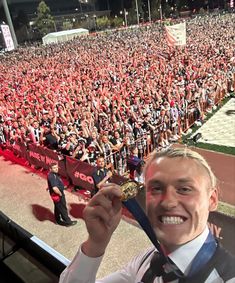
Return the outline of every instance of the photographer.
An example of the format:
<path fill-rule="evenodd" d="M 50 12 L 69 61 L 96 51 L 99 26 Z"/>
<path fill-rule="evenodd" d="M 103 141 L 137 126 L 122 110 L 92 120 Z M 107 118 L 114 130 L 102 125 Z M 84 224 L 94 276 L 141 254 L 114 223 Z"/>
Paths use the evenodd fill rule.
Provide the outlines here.
<path fill-rule="evenodd" d="M 209 212 L 216 210 L 218 203 L 218 190 L 215 177 L 210 167 L 204 158 L 196 152 L 186 148 L 170 148 L 161 152 L 153 152 L 146 164 L 144 173 L 147 198 L 147 214 L 154 232 L 160 244 L 161 252 L 155 247 L 151 247 L 146 251 L 137 256 L 122 269 L 101 279 L 96 281 L 96 274 L 110 240 L 121 219 L 122 212 L 121 191 L 119 186 L 113 183 L 103 184 L 101 189 L 90 201 L 84 211 L 84 218 L 89 235 L 87 240 L 81 246 L 77 254 L 73 260 L 60 276 L 60 283 L 132 283 L 136 282 L 153 283 L 171 282 L 176 283 L 217 283 L 224 282 L 231 283 L 235 282 L 235 258 L 221 247 L 209 230 L 207 224 Z"/>

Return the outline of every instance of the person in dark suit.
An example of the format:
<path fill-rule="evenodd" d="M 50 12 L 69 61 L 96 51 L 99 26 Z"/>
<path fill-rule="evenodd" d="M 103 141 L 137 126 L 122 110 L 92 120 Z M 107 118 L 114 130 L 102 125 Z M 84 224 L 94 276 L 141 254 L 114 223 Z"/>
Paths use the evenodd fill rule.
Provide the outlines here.
<path fill-rule="evenodd" d="M 47 177 L 48 187 L 51 198 L 53 200 L 54 206 L 54 212 L 55 220 L 58 225 L 67 226 L 72 226 L 76 224 L 78 222 L 69 218 L 67 209 L 65 196 L 64 191 L 64 186 L 63 182 L 58 174 L 58 165 L 57 163 L 54 163 L 50 164 L 50 171 Z"/>
<path fill-rule="evenodd" d="M 144 171 L 144 179 L 147 196 L 147 215 L 149 219 L 154 233 L 161 245 L 152 246 L 129 262 L 123 269 L 113 273 L 100 280 L 96 281 L 96 274 L 110 240 L 121 219 L 122 213 L 122 192 L 120 186 L 113 183 L 104 184 L 101 189 L 90 201 L 84 210 L 84 218 L 89 235 L 88 239 L 82 244 L 77 254 L 71 263 L 63 272 L 60 277 L 60 283 L 95 283 L 128 283 L 132 282 L 153 283 L 169 282 L 176 283 L 217 283 L 224 282 L 235 283 L 235 257 L 223 248 L 210 231 L 207 224 L 210 211 L 216 210 L 218 203 L 218 189 L 215 176 L 207 162 L 200 154 L 187 148 L 170 148 L 160 152 L 154 151 L 146 163 Z"/>

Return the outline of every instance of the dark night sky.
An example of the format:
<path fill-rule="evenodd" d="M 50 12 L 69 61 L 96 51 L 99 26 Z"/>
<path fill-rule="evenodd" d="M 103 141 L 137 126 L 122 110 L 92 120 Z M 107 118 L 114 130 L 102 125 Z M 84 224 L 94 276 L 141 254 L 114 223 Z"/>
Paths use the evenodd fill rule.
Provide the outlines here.
<path fill-rule="evenodd" d="M 205 3 L 208 3 L 210 7 L 210 8 L 214 8 L 219 7 L 223 8 L 225 3 L 230 1 L 228 0 L 184 0 L 186 1 L 182 1 L 187 3 L 189 7 L 199 9 L 199 8 L 208 5 Z M 97 0 L 97 1 L 99 4 L 101 9 L 106 9 L 108 4 L 107 4 L 109 1 L 109 5 L 111 9 L 115 10 L 117 9 L 118 10 L 123 6 L 127 8 L 129 8 L 134 1 L 132 0 Z M 171 6 L 172 5 L 178 1 L 174 0 L 168 0 L 168 2 Z M 147 7 L 147 0 L 142 0 L 143 4 L 144 2 L 146 7 Z M 162 0 L 162 3 L 166 2 L 166 0 Z M 150 3 L 154 1 L 155 0 L 150 0 Z"/>
<path fill-rule="evenodd" d="M 121 9 L 125 8 L 129 9 L 133 3 L 135 6 L 135 0 L 96 0 L 96 10 L 105 10 L 109 8 L 111 11 L 111 15 L 118 13 Z M 19 10 L 23 10 L 26 14 L 32 14 L 36 11 L 39 1 L 40 0 L 7 0 L 11 13 L 16 16 L 18 14 Z M 54 12 L 67 13 L 72 13 L 77 7 L 79 8 L 79 0 L 46 0 L 45 1 L 51 9 L 53 15 L 53 10 Z M 208 2 L 210 8 L 216 8 L 218 7 L 223 8 L 225 3 L 230 0 L 180 0 L 187 3 L 192 11 L 195 7 L 197 10 L 201 7 L 206 7 L 205 3 Z M 3 20 L 5 16 L 2 6 L 2 0 L 0 0 L 0 20 Z M 172 5 L 177 1 L 175 0 L 168 0 L 168 4 Z M 146 10 L 148 0 L 142 0 L 142 3 L 145 3 Z M 163 7 L 166 0 L 162 0 Z M 154 0 L 149 0 L 151 4 Z M 86 4 L 83 4 L 84 9 Z M 80 0 L 81 2 L 85 0 Z M 90 7 L 92 8 L 92 4 Z"/>

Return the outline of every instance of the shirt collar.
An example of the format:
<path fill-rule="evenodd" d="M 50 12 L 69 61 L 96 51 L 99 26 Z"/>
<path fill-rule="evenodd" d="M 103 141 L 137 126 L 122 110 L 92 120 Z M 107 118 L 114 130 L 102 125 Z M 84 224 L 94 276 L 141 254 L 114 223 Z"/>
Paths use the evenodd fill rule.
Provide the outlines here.
<path fill-rule="evenodd" d="M 209 229 L 207 226 L 204 231 L 197 237 L 193 240 L 183 245 L 173 252 L 168 255 L 169 257 L 185 275 L 187 275 L 190 269 L 193 260 L 207 238 L 207 237 L 209 233 Z"/>

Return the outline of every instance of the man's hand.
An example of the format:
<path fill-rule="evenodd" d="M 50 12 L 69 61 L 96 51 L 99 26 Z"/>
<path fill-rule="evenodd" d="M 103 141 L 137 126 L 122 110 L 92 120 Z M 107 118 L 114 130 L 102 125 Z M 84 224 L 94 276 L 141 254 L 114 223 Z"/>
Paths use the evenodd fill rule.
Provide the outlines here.
<path fill-rule="evenodd" d="M 106 176 L 109 178 L 111 178 L 113 174 L 112 173 L 111 171 L 108 171 Z"/>
<path fill-rule="evenodd" d="M 120 198 L 121 198 L 121 191 L 119 186 L 110 182 L 109 184 L 104 184 L 99 191 L 89 202 L 84 210 L 83 214 L 89 236 L 87 241 L 83 243 L 82 247 L 82 251 L 88 256 L 93 257 L 97 257 L 103 255 L 113 233 L 117 227 L 120 221 L 121 217 L 121 210 L 122 206 Z"/>
<path fill-rule="evenodd" d="M 52 189 L 54 192 L 55 193 L 60 196 L 62 196 L 62 194 L 58 187 L 53 187 Z"/>

